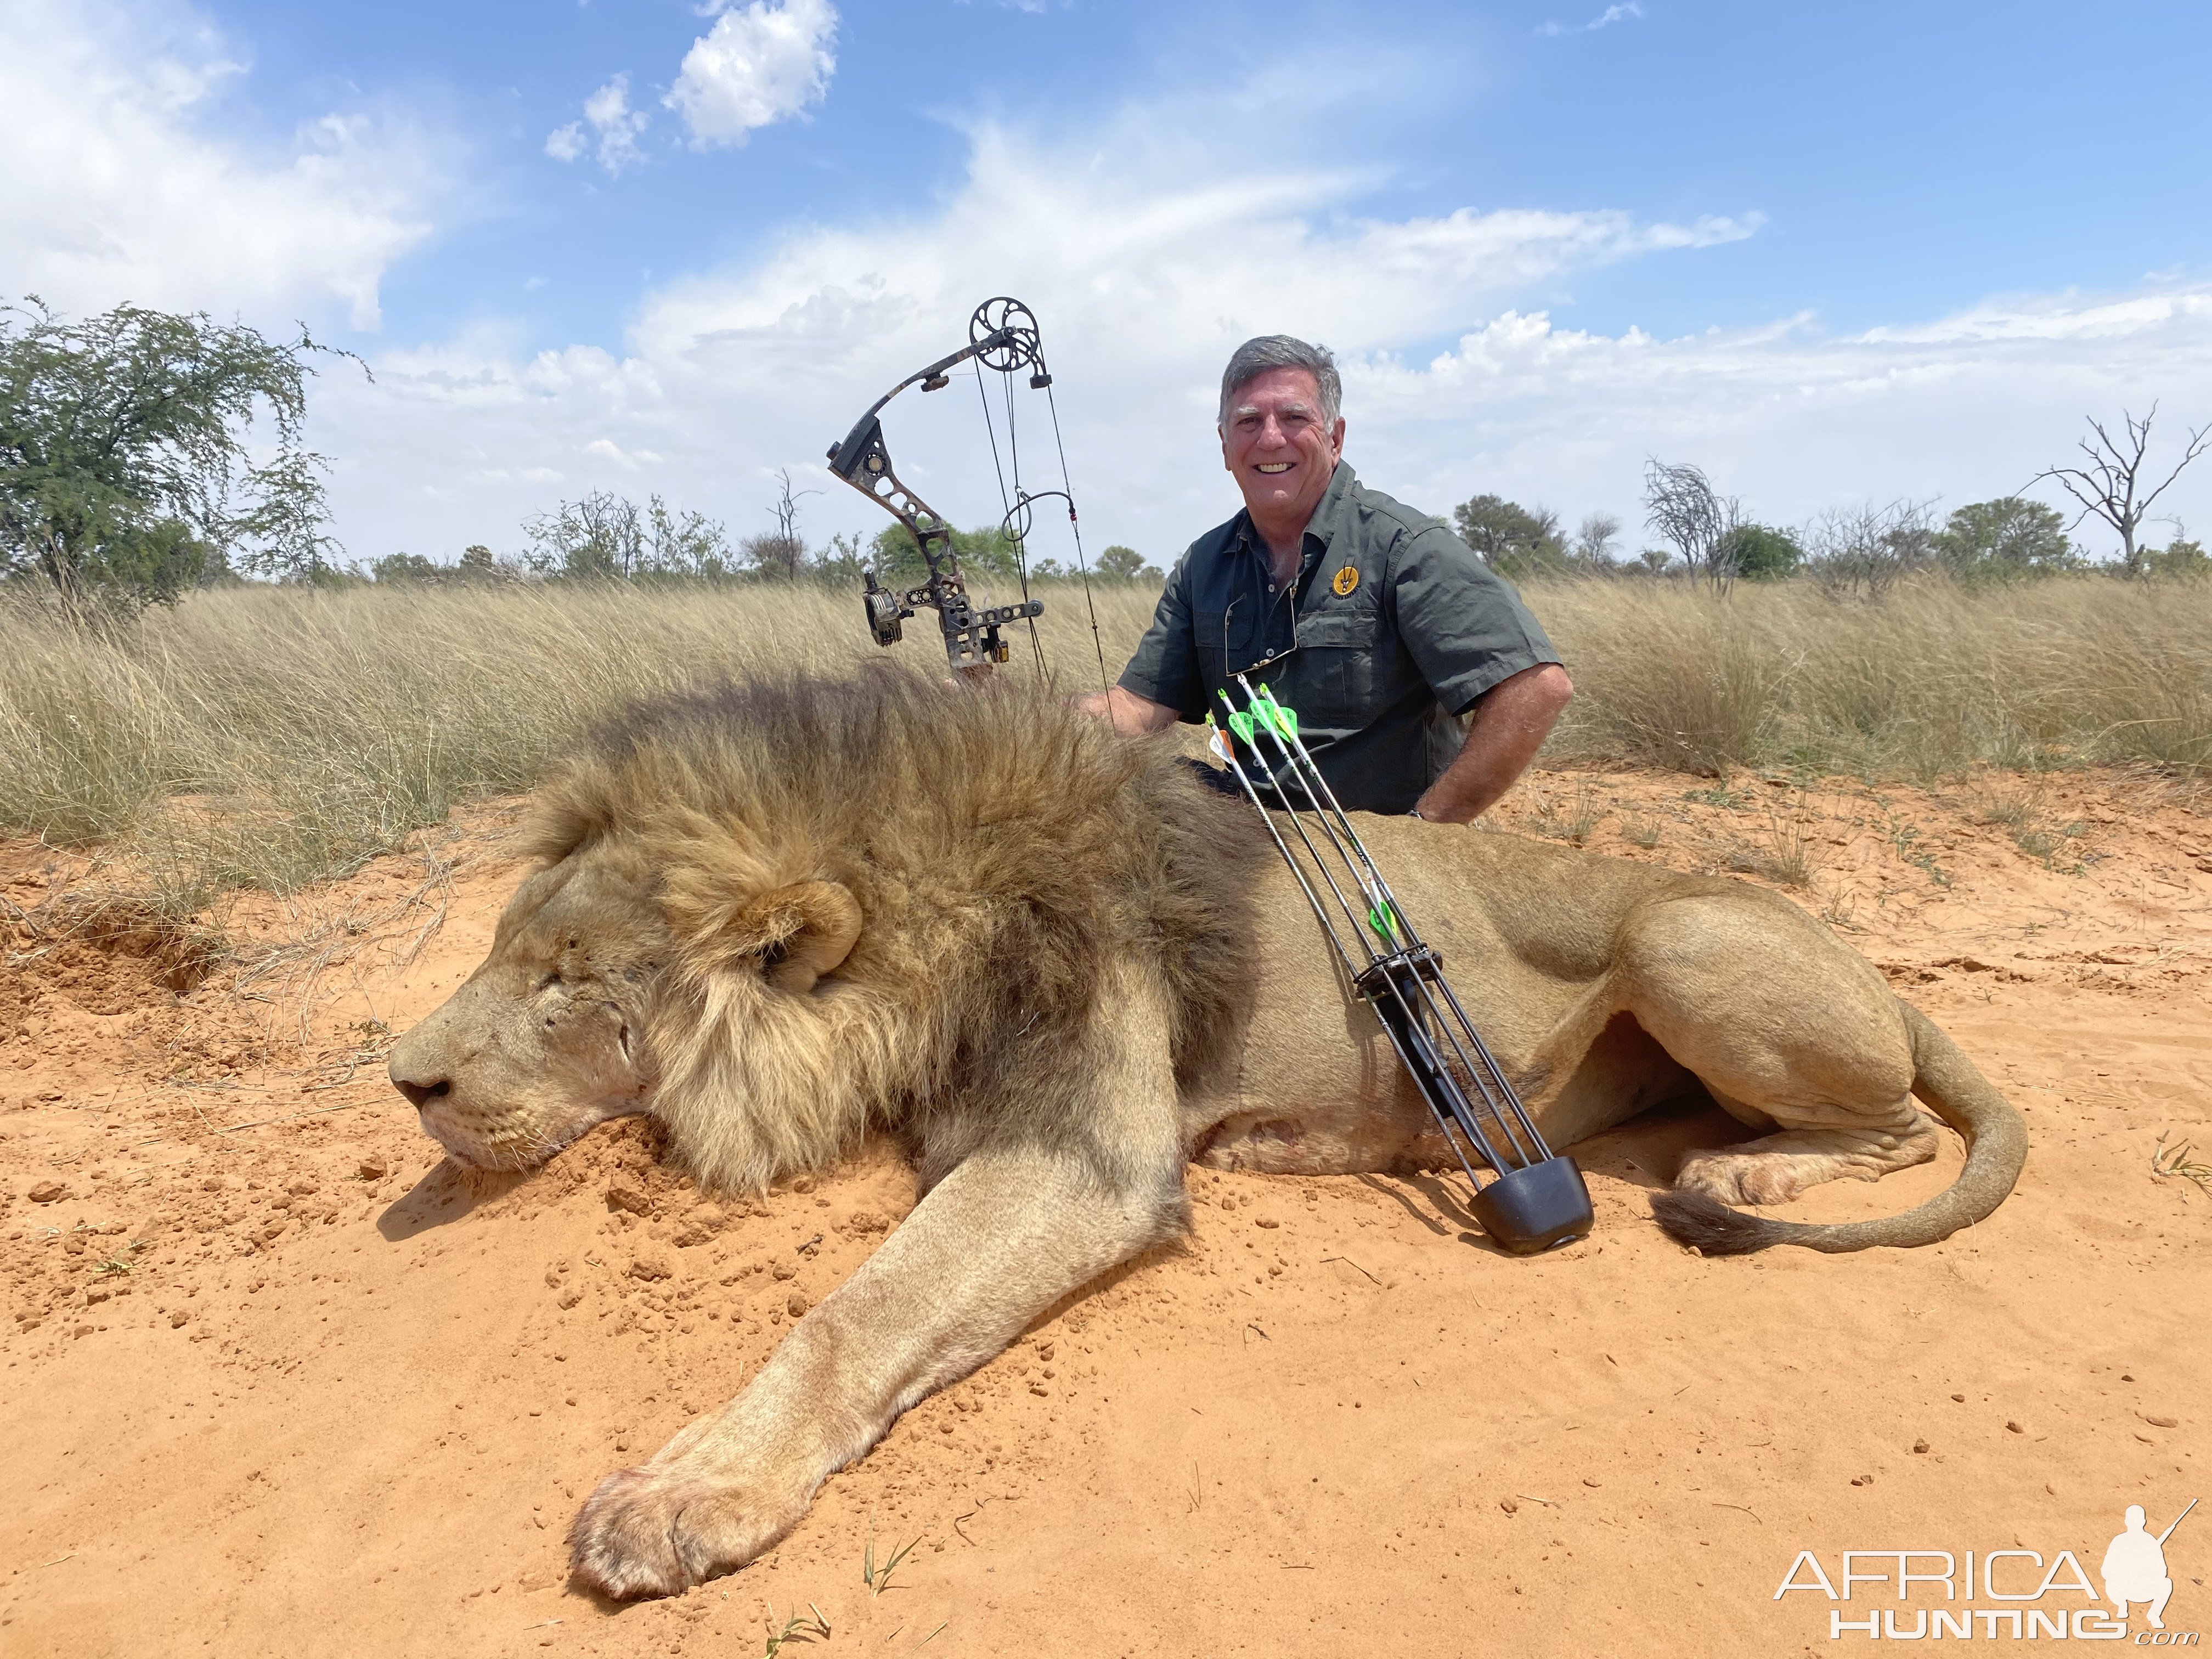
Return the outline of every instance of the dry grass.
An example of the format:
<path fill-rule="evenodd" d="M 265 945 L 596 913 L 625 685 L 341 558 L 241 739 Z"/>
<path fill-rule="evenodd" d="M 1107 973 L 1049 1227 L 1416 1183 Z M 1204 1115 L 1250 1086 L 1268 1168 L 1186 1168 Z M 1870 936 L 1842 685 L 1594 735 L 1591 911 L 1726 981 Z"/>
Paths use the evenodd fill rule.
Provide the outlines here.
<path fill-rule="evenodd" d="M 1797 766 L 1808 771 L 1931 780 L 1978 764 L 2023 769 L 2082 763 L 2140 763 L 2180 773 L 2212 769 L 2212 583 L 2129 584 L 2087 576 L 1996 592 L 1963 590 L 1937 578 L 1905 586 L 1878 604 L 1830 601 L 1807 583 L 1741 586 L 1726 601 L 1680 585 L 1582 584 L 1537 588 L 1530 596 L 1574 672 L 1579 694 L 1547 752 L 1553 760 L 1626 761 L 1719 775 L 1738 767 Z"/>
<path fill-rule="evenodd" d="M 549 753 L 628 700 L 732 672 L 779 665 L 838 672 L 871 656 L 856 597 L 802 587 L 514 587 L 476 590 L 234 591 L 201 594 L 114 637 L 88 638 L 26 611 L 0 611 L 0 833 L 112 848 L 170 915 L 188 915 L 222 890 L 246 885 L 287 892 L 386 851 L 470 799 L 528 787 Z M 1931 580 L 1899 588 L 1878 605 L 1834 603 L 1805 584 L 1741 587 L 1726 601 L 1674 584 L 1598 583 L 1536 586 L 1528 595 L 1571 665 L 1580 693 L 1546 755 L 1553 764 L 1635 763 L 1714 776 L 1754 767 L 1926 781 L 1966 769 L 2137 762 L 2185 774 L 2212 769 L 2212 584 L 2139 587 L 2087 578 L 1980 593 Z M 1047 659 L 1069 691 L 1097 684 L 1099 672 L 1081 589 L 1060 584 L 1044 589 Z M 1117 672 L 1149 617 L 1154 596 L 1143 587 L 1095 587 L 1105 661 Z M 1597 815 L 1586 793 L 1559 803 L 1553 833 L 1587 841 Z M 895 654 L 929 668 L 943 660 L 927 617 Z M 1778 819 L 1769 855 L 1795 871 L 1802 857 Z M 1656 827 L 1633 821 L 1620 832 L 1641 846 Z M 2022 814 L 2021 842 L 2054 833 Z M 1021 635 L 1012 672 L 1035 673 Z"/>
<path fill-rule="evenodd" d="M 549 754 L 631 699 L 767 665 L 841 672 L 872 655 L 857 597 L 797 587 L 563 587 L 461 590 L 231 591 L 200 594 L 115 636 L 90 637 L 30 611 L 0 611 L 0 835 L 40 836 L 64 846 L 108 845 L 174 913 L 191 914 L 216 892 L 243 885 L 283 892 L 356 866 L 472 798 L 527 788 Z M 1081 590 L 1049 592 L 1042 637 L 1049 665 L 1076 690 L 1099 679 Z M 1101 585 L 1093 594 L 1116 669 L 1148 618 L 1155 596 L 1145 590 Z M 933 619 L 922 618 L 893 654 L 942 668 Z M 1035 673 L 1021 634 L 1012 672 Z"/>

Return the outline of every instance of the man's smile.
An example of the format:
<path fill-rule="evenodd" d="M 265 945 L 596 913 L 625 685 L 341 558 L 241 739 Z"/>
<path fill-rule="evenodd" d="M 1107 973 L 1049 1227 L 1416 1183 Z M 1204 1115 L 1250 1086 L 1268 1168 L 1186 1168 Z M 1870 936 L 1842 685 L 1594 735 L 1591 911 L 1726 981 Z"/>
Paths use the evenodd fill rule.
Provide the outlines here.
<path fill-rule="evenodd" d="M 1295 464 L 1289 461 L 1258 465 L 1256 469 L 1260 473 L 1273 475 L 1286 471 Z"/>

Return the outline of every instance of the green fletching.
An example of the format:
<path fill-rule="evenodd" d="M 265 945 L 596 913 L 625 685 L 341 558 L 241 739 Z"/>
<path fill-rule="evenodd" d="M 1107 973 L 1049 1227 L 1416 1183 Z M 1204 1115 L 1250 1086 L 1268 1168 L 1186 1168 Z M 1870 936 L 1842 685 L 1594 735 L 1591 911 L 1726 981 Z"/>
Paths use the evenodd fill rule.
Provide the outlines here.
<path fill-rule="evenodd" d="M 1298 727 L 1297 714 L 1293 708 L 1281 703 L 1275 698 L 1270 688 L 1263 685 L 1257 690 L 1256 702 L 1273 715 L 1276 726 L 1286 735 L 1296 737 Z"/>
<path fill-rule="evenodd" d="M 1249 748 L 1253 740 L 1253 718 L 1248 711 L 1232 711 L 1228 717 L 1228 726 Z"/>
<path fill-rule="evenodd" d="M 1393 907 L 1384 904 L 1369 908 L 1366 918 L 1370 927 L 1386 944 L 1395 945 L 1399 942 L 1400 924 Z"/>

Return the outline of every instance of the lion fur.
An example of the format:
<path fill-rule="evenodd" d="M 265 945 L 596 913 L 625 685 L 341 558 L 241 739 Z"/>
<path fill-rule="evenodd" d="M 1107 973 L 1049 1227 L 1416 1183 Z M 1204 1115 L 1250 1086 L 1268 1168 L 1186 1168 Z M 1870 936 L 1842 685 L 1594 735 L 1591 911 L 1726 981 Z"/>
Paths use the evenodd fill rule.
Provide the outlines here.
<path fill-rule="evenodd" d="M 1133 956 L 1164 987 L 1177 1084 L 1196 1087 L 1232 1053 L 1250 1006 L 1253 872 L 1268 849 L 1252 813 L 1204 787 L 1164 745 L 1129 744 L 1044 694 L 1001 684 L 957 694 L 904 671 L 881 668 L 848 682 L 791 677 L 727 683 L 636 707 L 568 757 L 538 792 L 525 844 L 544 862 L 614 854 L 655 872 L 674 955 L 650 1025 L 660 1073 L 654 1103 L 678 1157 L 712 1189 L 756 1191 L 782 1175 L 831 1164 L 876 1123 L 908 1139 L 926 1185 L 989 1141 L 1028 1139 L 1076 1151 L 1109 1183 L 1121 1180 L 1117 1148 L 1092 1134 L 1059 1080 L 1100 994 L 1104 963 Z M 850 932 L 834 974 L 791 994 L 791 960 L 830 928 Z"/>

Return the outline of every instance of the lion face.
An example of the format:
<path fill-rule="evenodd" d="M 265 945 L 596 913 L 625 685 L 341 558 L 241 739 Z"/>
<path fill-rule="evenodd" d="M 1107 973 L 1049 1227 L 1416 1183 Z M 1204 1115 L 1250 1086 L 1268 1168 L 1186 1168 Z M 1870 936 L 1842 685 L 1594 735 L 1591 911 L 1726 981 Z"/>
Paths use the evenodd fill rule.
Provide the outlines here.
<path fill-rule="evenodd" d="M 657 1075 L 647 1039 L 649 1012 L 668 958 L 670 940 L 643 872 L 602 849 L 574 854 L 526 879 L 505 908 L 490 954 L 460 988 L 392 1047 L 390 1079 L 418 1110 L 422 1128 L 457 1158 L 483 1169 L 535 1168 L 597 1122 L 644 1109 Z"/>

